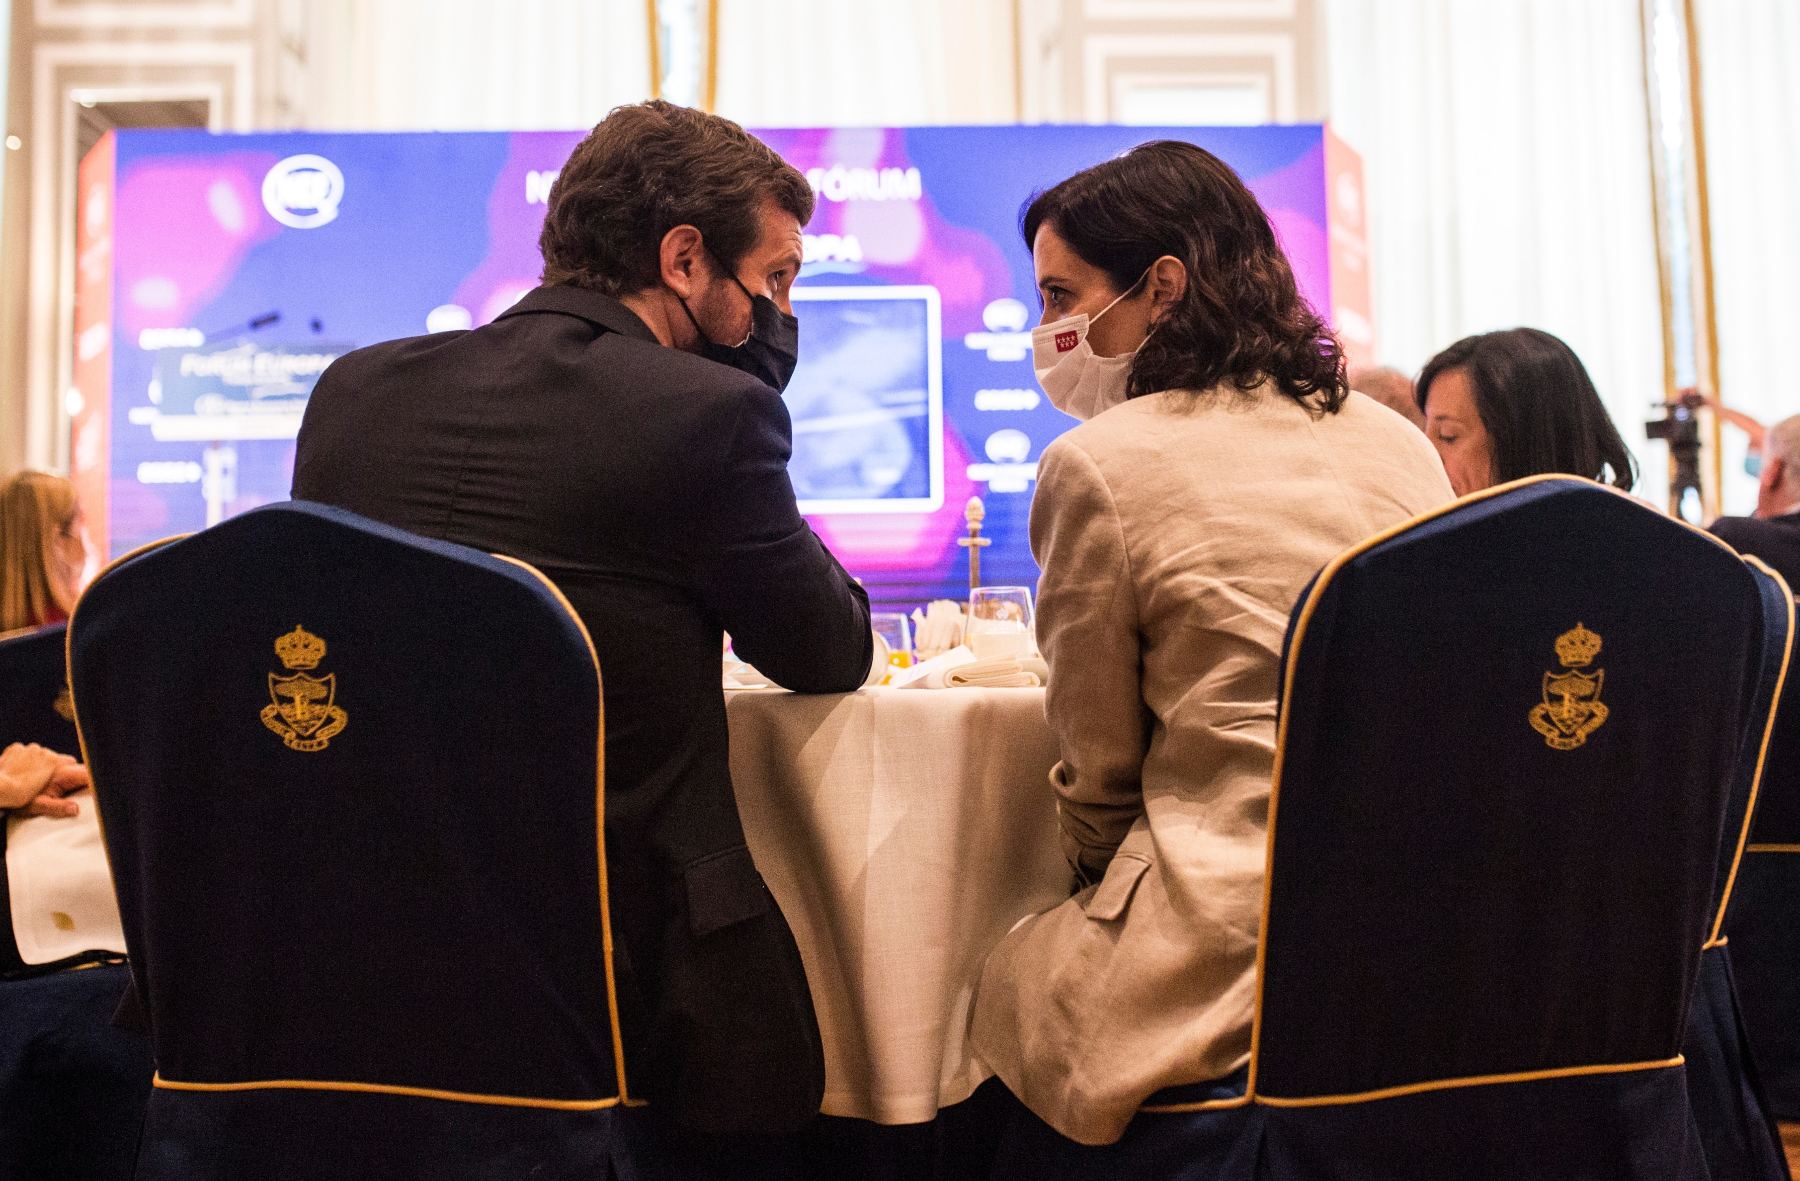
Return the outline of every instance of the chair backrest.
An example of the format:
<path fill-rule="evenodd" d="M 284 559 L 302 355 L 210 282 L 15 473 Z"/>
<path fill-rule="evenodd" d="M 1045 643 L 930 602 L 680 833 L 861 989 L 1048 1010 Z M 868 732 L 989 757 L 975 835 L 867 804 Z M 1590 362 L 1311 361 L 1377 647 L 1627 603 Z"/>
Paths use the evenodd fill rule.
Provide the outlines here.
<path fill-rule="evenodd" d="M 1788 824 L 1800 824 L 1800 810 L 1791 803 L 1779 775 L 1770 775 L 1770 767 L 1782 768 L 1786 757 L 1781 748 L 1791 742 L 1800 742 L 1800 732 L 1793 715 L 1800 712 L 1789 701 L 1794 680 L 1791 656 L 1795 603 L 1782 576 L 1757 557 L 1744 558 L 1759 595 L 1758 617 L 1765 625 L 1759 630 L 1752 626 L 1753 637 L 1762 641 L 1753 655 L 1758 670 L 1756 685 L 1740 741 L 1722 833 L 1723 842 L 1714 881 L 1715 914 L 1708 946 L 1724 941 L 1743 860 L 1768 822 L 1778 828 Z"/>
<path fill-rule="evenodd" d="M 1785 654 L 1787 617 L 1767 621 L 1756 578 L 1726 546 L 1590 481 L 1558 477 L 1523 481 L 1374 539 L 1330 564 L 1297 608 L 1285 680 L 1251 1089 L 1260 1102 L 1321 1105 L 1467 1085 L 1654 1069 L 1678 1064 L 1686 1008 L 1724 884 L 1716 878 L 1733 770 L 1762 685 L 1764 626 L 1776 629 Z"/>
<path fill-rule="evenodd" d="M 1746 895 L 1755 907 L 1754 869 L 1745 849 L 1764 795 L 1762 788 L 1777 706 L 1789 673 L 1794 605 L 1782 577 L 1757 559 L 1745 559 L 1759 592 L 1762 642 L 1753 657 L 1760 671 L 1733 772 L 1713 891 L 1714 913 L 1688 1018 L 1682 1049 L 1695 1140 L 1711 1177 L 1788 1181 L 1788 1170 L 1765 1094 L 1756 1077 L 1734 983 L 1735 946 L 1727 946 L 1728 915 L 1744 911 Z"/>
<path fill-rule="evenodd" d="M 84 749 L 97 788 L 137 986 L 150 1022 L 162 1094 L 259 1090 L 374 1092 L 520 1108 L 597 1111 L 629 1100 L 613 972 L 603 840 L 600 675 L 583 626 L 551 585 L 524 564 L 412 536 L 339 511 L 297 502 L 267 507 L 121 560 L 90 587 L 71 621 L 70 671 Z"/>
<path fill-rule="evenodd" d="M 1800 909 L 1800 671 L 1790 667 L 1764 755 L 1750 835 L 1726 915 L 1725 929 L 1730 939 L 1731 967 L 1750 1047 L 1771 1114 L 1782 1120 L 1800 1120 L 1800 971 L 1800 925 L 1792 918 Z"/>
<path fill-rule="evenodd" d="M 67 688 L 65 658 L 66 624 L 59 623 L 0 635 L 0 747 L 16 742 L 34 742 L 68 754 L 77 750 L 75 722 Z"/>
<path fill-rule="evenodd" d="M 1764 771 L 1751 827 L 1750 848 L 1768 852 L 1800 853 L 1800 676 L 1791 672 L 1786 681 L 1767 747 Z"/>

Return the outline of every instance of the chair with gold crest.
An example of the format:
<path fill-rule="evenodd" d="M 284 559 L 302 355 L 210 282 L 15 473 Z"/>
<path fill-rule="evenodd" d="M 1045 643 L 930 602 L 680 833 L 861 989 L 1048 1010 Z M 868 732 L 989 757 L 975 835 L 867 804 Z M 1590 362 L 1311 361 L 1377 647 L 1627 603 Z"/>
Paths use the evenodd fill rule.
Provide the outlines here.
<path fill-rule="evenodd" d="M 1503 486 L 1376 537 L 1332 560 L 1303 594 L 1290 623 L 1269 836 L 1269 860 L 1250 1062 L 1239 1077 L 1168 1089 L 1151 1097 L 1120 1143 L 1047 1177 L 1139 1176 L 1307 1181 L 1708 1178 L 1707 1146 L 1696 1132 L 1682 1050 L 1703 952 L 1716 927 L 1721 844 L 1745 737 L 1774 699 L 1767 653 L 1787 654 L 1790 615 L 1771 609 L 1763 578 L 1723 545 L 1609 488 L 1571 477 L 1540 477 Z"/>
<path fill-rule="evenodd" d="M 74 796 L 80 811 L 74 818 L 12 815 L 0 822 L 0 1177 L 130 1178 L 151 1075 L 149 1048 L 142 1035 L 115 1027 L 111 1018 L 129 984 L 118 912 L 104 858 L 91 792 Z M 15 742 L 36 743 L 72 755 L 79 749 L 65 678 L 64 624 L 0 635 L 0 748 Z"/>
<path fill-rule="evenodd" d="M 1756 1065 L 1738 997 L 1735 962 L 1741 952 L 1758 950 L 1755 937 L 1729 946 L 1726 934 L 1735 913 L 1742 910 L 1740 886 L 1750 862 L 1747 847 L 1771 793 L 1762 791 L 1778 710 L 1789 671 L 1793 601 L 1781 577 L 1754 557 L 1746 560 L 1759 589 L 1762 621 L 1787 619 L 1786 629 L 1763 626 L 1754 704 L 1745 726 L 1731 784 L 1712 896 L 1712 915 L 1683 1045 L 1694 1136 L 1711 1177 L 1750 1181 L 1789 1181 L 1774 1118 Z"/>
<path fill-rule="evenodd" d="M 1781 705 L 1771 733 L 1751 829 L 1726 916 L 1730 960 L 1751 1052 L 1771 1116 L 1788 1125 L 1788 1140 L 1800 1147 L 1800 1088 L 1800 922 L 1794 917 L 1800 913 L 1800 670 L 1790 667 Z"/>
<path fill-rule="evenodd" d="M 624 965 L 614 966 L 607 889 L 599 670 L 582 624 L 544 577 L 523 564 L 412 536 L 327 507 L 295 502 L 252 511 L 201 533 L 130 555 L 103 573 L 79 603 L 71 624 L 70 666 L 76 711 L 102 810 L 140 1000 L 158 1064 L 139 1166 L 139 1178 L 423 1177 L 632 1176 L 636 1116 L 619 1003 Z"/>

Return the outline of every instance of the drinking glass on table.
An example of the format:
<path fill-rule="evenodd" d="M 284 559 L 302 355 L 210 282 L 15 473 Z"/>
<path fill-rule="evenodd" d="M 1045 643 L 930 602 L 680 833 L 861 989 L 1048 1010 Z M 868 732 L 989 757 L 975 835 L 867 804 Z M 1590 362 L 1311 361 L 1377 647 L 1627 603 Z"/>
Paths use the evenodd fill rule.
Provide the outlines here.
<path fill-rule="evenodd" d="M 914 650 L 910 622 L 905 614 L 897 612 L 876 612 L 871 615 L 872 630 L 886 642 L 889 652 L 889 665 L 895 669 L 909 668 L 914 662 Z"/>
<path fill-rule="evenodd" d="M 1022 586 L 979 587 L 971 591 L 969 616 L 965 625 L 965 644 L 978 659 L 1003 658 L 1020 659 L 1030 655 L 1033 649 L 1033 615 L 1030 589 Z"/>

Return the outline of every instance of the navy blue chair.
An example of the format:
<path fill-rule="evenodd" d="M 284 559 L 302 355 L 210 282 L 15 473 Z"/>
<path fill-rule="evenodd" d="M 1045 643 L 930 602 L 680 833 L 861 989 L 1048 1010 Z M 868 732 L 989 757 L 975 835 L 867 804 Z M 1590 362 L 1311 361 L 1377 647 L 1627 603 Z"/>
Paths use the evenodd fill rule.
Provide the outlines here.
<path fill-rule="evenodd" d="M 0 634 L 0 734 L 8 742 L 34 742 L 67 753 L 74 753 L 79 747 L 66 681 L 65 652 L 66 624 L 57 624 Z"/>
<path fill-rule="evenodd" d="M 6 837 L 14 825 L 0 820 L 0 1177 L 77 1177 L 94 1181 L 131 1177 L 153 1068 L 144 1036 L 114 1026 L 112 1017 L 130 981 L 116 950 L 95 947 L 44 961 L 22 954 L 14 931 L 11 884 L 7 876 Z M 64 624 L 0 635 L 0 748 L 15 742 L 34 742 L 68 754 L 79 750 L 65 676 Z M 93 808 L 91 797 L 83 797 L 81 806 Z M 73 823 L 41 820 L 35 824 Z"/>
<path fill-rule="evenodd" d="M 1269 860 L 1251 1058 L 1239 1075 L 1152 1095 L 1117 1146 L 1053 1146 L 1027 1126 L 1001 1146 L 1002 1177 L 1273 1178 L 1294 1181 L 1706 1178 L 1710 1172 L 1693 1125 L 1682 1049 L 1689 1004 L 1717 915 L 1719 856 L 1742 735 L 1771 696 L 1762 677 L 1765 643 L 1787 650 L 1787 618 L 1765 614 L 1757 576 L 1725 546 L 1610 489 L 1578 478 L 1542 477 L 1500 487 L 1373 538 L 1332 561 L 1303 595 L 1291 620 L 1270 820 Z"/>
<path fill-rule="evenodd" d="M 1693 1133 L 1711 1177 L 1761 1181 L 1789 1181 L 1777 1128 L 1761 1086 L 1739 1004 L 1733 969 L 1738 949 L 1727 945 L 1728 914 L 1736 910 L 1738 880 L 1752 827 L 1763 797 L 1759 789 L 1777 709 L 1789 665 L 1794 603 L 1782 578 L 1757 559 L 1747 560 L 1758 586 L 1761 601 L 1756 615 L 1748 621 L 1752 634 L 1762 635 L 1756 703 L 1743 732 L 1728 804 L 1714 886 L 1714 919 L 1703 951 L 1696 993 L 1689 1009 L 1683 1052 L 1686 1059 Z"/>
<path fill-rule="evenodd" d="M 412 536 L 333 509 L 297 502 L 266 507 L 117 562 L 87 590 L 70 625 L 70 672 L 78 719 L 101 806 L 140 1006 L 147 1017 L 157 1068 L 139 1165 L 139 1178 L 493 1178 L 637 1176 L 640 1104 L 632 1094 L 607 892 L 600 675 L 586 631 L 556 589 L 525 564 Z"/>
<path fill-rule="evenodd" d="M 1800 675 L 1791 666 L 1770 738 L 1749 841 L 1745 849 L 1726 920 L 1731 962 L 1751 1049 L 1771 1115 L 1781 1121 L 1800 1121 Z"/>

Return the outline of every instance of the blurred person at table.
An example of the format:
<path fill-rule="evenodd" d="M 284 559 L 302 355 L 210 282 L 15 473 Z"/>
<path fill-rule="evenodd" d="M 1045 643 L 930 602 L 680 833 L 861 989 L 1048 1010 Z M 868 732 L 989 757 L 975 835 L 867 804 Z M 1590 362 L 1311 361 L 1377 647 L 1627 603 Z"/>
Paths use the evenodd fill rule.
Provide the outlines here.
<path fill-rule="evenodd" d="M 1399 414 L 1421 430 L 1425 429 L 1424 417 L 1417 404 L 1413 379 L 1403 372 L 1391 366 L 1371 366 L 1350 368 L 1348 382 L 1350 388 L 1367 396 Z"/>
<path fill-rule="evenodd" d="M 1800 588 L 1800 414 L 1782 420 L 1752 436 L 1761 454 L 1757 503 L 1753 516 L 1721 516 L 1708 527 L 1711 532 L 1741 552 L 1758 557 L 1782 574 L 1792 588 Z"/>
<path fill-rule="evenodd" d="M 607 844 L 628 1059 L 670 1141 L 699 1153 L 716 1134 L 722 1160 L 747 1136 L 792 1131 L 817 1115 L 824 1083 L 820 1035 L 795 939 L 747 852 L 731 782 L 720 676 L 722 633 L 729 631 L 737 654 L 779 685 L 806 692 L 854 691 L 870 672 L 874 646 L 867 597 L 800 517 L 788 472 L 792 427 L 780 394 L 796 364 L 798 337 L 789 299 L 815 197 L 805 178 L 764 144 L 724 118 L 659 101 L 616 108 L 578 145 L 554 182 L 540 239 L 543 281 L 489 325 L 373 345 L 340 357 L 318 381 L 298 435 L 293 496 L 344 508 L 417 533 L 512 556 L 538 566 L 566 595 L 590 633 L 604 681 Z"/>
<path fill-rule="evenodd" d="M 0 484 L 0 635 L 37 628 L 67 620 L 77 598 L 86 557 L 82 514 L 70 480 L 45 473 L 25 470 Z M 32 744 L 12 743 L 0 755 L 0 809 L 19 811 L 21 815 L 72 816 L 78 813 L 78 803 L 61 797 L 87 786 L 87 773 L 70 752 L 57 752 Z"/>
<path fill-rule="evenodd" d="M 70 480 L 42 472 L 23 471 L 0 484 L 0 634 L 65 621 L 73 607 L 87 555 L 81 511 Z"/>
<path fill-rule="evenodd" d="M 1550 333 L 1531 328 L 1516 328 L 1465 337 L 1433 357 L 1421 372 L 1415 397 L 1426 418 L 1426 429 L 1458 496 L 1531 475 L 1558 473 L 1587 477 L 1629 491 L 1636 481 L 1636 466 L 1583 364 L 1568 345 Z"/>
<path fill-rule="evenodd" d="M 977 1052 L 1023 1102 L 1001 1154 L 1030 1159 L 1156 1132 L 1157 1115 L 1133 1116 L 1159 1088 L 1227 1077 L 1249 1059 L 1269 796 L 1275 756 L 1278 666 L 1289 613 L 1306 582 L 1335 554 L 1377 531 L 1444 503 L 1452 493 L 1429 442 L 1406 421 L 1346 387 L 1340 344 L 1303 299 L 1265 213 L 1239 178 L 1217 157 L 1191 144 L 1157 141 L 1084 171 L 1032 199 L 1022 221 L 1045 311 L 1034 337 L 1037 376 L 1056 406 L 1085 421 L 1048 446 L 1041 460 L 1029 531 L 1041 570 L 1037 635 L 1049 666 L 1047 710 L 1061 753 L 1052 774 L 1063 844 L 1080 888 L 1067 903 L 1022 922 L 990 955 L 977 990 L 972 1035 Z"/>

